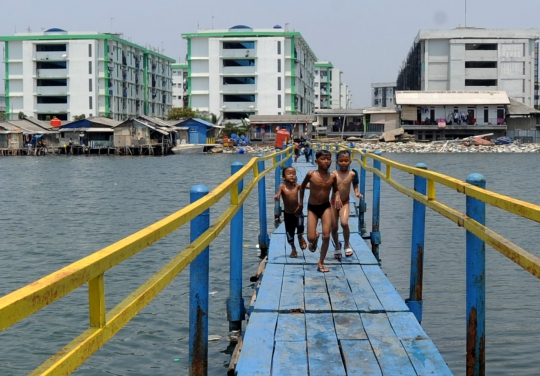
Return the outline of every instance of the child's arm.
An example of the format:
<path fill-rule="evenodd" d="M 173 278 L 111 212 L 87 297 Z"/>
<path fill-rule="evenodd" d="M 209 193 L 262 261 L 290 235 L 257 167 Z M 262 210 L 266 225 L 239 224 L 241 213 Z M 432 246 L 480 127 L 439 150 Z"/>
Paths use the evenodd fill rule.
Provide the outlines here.
<path fill-rule="evenodd" d="M 359 177 L 358 172 L 356 169 L 352 169 L 353 173 L 355 174 L 353 180 L 352 179 L 353 189 L 355 193 L 355 196 L 359 198 L 363 198 L 362 194 L 359 191 Z"/>
<path fill-rule="evenodd" d="M 280 186 L 279 184 L 278 191 L 274 197 L 274 200 L 279 201 L 280 197 L 281 199 L 282 189 L 283 185 L 281 184 Z"/>
<path fill-rule="evenodd" d="M 304 194 L 307 186 L 310 181 L 310 178 L 312 173 L 310 170 L 306 175 L 303 182 L 302 183 L 299 190 L 300 192 L 299 194 L 300 196 L 297 209 L 295 210 L 295 214 L 297 214 L 302 213 L 303 209 Z"/>
<path fill-rule="evenodd" d="M 333 193 L 334 191 L 335 208 L 339 210 L 340 209 L 341 209 L 343 205 L 341 200 L 341 196 L 338 187 L 337 181 L 337 177 L 334 173 L 334 177 L 332 185 Z"/>

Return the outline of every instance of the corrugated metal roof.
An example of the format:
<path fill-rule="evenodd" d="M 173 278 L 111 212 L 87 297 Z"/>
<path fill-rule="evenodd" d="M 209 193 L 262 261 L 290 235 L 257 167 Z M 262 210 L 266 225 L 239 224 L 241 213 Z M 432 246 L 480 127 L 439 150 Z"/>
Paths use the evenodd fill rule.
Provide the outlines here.
<path fill-rule="evenodd" d="M 149 128 L 154 130 L 165 135 L 167 135 L 170 133 L 162 129 L 161 128 L 151 124 L 146 123 L 138 119 L 132 119 L 136 122 L 146 126 Z"/>
<path fill-rule="evenodd" d="M 363 114 L 393 114 L 397 113 L 397 110 L 395 108 L 385 107 L 371 107 L 369 108 L 364 108 L 363 110 Z"/>
<path fill-rule="evenodd" d="M 363 113 L 363 109 L 318 109 L 314 111 L 316 115 L 340 116 L 349 115 L 362 115 Z"/>
<path fill-rule="evenodd" d="M 540 111 L 528 106 L 513 98 L 509 98 L 511 104 L 507 106 L 507 110 L 508 115 L 512 116 L 523 116 L 540 114 Z"/>
<path fill-rule="evenodd" d="M 396 91 L 396 97 L 395 102 L 399 105 L 415 105 L 419 106 L 436 105 L 500 105 L 511 104 L 505 91 Z"/>
<path fill-rule="evenodd" d="M 11 124 L 13 127 L 18 128 L 24 131 L 32 133 L 52 133 L 56 131 L 46 129 L 29 121 L 25 119 L 26 120 L 10 120 L 2 124 Z"/>
<path fill-rule="evenodd" d="M 281 124 L 304 123 L 313 123 L 317 118 L 313 115 L 252 115 L 248 118 L 251 124 L 258 124 L 277 123 Z"/>

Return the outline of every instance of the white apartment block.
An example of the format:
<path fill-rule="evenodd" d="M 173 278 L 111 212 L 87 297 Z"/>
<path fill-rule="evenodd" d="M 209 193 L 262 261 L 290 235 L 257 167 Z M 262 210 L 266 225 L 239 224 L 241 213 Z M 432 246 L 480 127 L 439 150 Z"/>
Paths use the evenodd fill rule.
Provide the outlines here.
<path fill-rule="evenodd" d="M 315 81 L 314 85 L 315 93 L 315 109 L 341 109 L 350 108 L 350 93 L 347 86 L 342 83 L 342 71 L 334 67 L 332 63 L 328 61 L 319 61 L 315 63 Z"/>
<path fill-rule="evenodd" d="M 181 108 L 188 107 L 189 103 L 188 88 L 188 66 L 187 62 L 182 64 L 172 64 L 172 108 Z"/>
<path fill-rule="evenodd" d="M 6 113 L 8 119 L 17 119 L 20 112 L 41 120 L 46 120 L 55 116 L 62 120 L 73 120 L 73 116 L 103 116 L 118 120 L 123 120 L 142 114 L 156 117 L 165 118 L 172 107 L 172 74 L 171 65 L 174 60 L 145 47 L 140 46 L 121 38 L 117 35 L 94 32 L 69 32 L 59 29 L 50 29 L 39 33 L 17 33 L 13 36 L 0 36 L 0 41 L 4 42 Z"/>
<path fill-rule="evenodd" d="M 507 95 L 529 106 L 538 105 L 538 40 L 540 36 L 540 29 L 483 29 L 466 27 L 449 30 L 420 30 L 398 76 L 397 83 L 397 90 L 450 91 L 506 91 Z"/>
<path fill-rule="evenodd" d="M 223 116 L 223 121 L 238 121 L 251 115 L 312 114 L 314 110 L 313 74 L 316 57 L 305 40 L 299 32 L 288 31 L 276 25 L 273 29 L 254 29 L 241 25 L 222 30 L 203 30 L 181 35 L 187 40 L 188 54 L 188 93 L 189 107 L 202 111 L 208 111 L 219 117 Z"/>
<path fill-rule="evenodd" d="M 384 83 L 371 83 L 371 107 L 395 107 L 395 100 L 396 82 L 386 82 Z"/>

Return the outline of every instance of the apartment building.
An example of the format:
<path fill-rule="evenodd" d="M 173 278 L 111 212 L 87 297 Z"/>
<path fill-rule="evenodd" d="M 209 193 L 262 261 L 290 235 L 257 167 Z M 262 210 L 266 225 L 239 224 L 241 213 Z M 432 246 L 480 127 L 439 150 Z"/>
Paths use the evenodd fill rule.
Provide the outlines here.
<path fill-rule="evenodd" d="M 402 66 L 397 79 L 397 90 L 411 90 L 434 91 L 441 90 L 464 91 L 505 91 L 510 96 L 529 106 L 538 105 L 538 41 L 540 37 L 540 29 L 486 29 L 466 27 L 449 30 L 420 30 L 407 57 Z"/>
<path fill-rule="evenodd" d="M 188 63 L 183 63 L 181 64 L 172 64 L 172 107 L 181 108 L 188 107 L 189 103 L 188 88 Z"/>
<path fill-rule="evenodd" d="M 166 117 L 172 106 L 172 73 L 171 64 L 175 61 L 147 47 L 143 47 L 121 38 L 119 35 L 95 32 L 70 32 L 60 29 L 54 28 L 40 33 L 17 33 L 13 36 L 0 36 L 0 41 L 4 42 L 6 113 L 7 119 L 17 119 L 20 112 L 40 120 L 46 120 L 55 116 L 62 120 L 73 120 L 74 116 L 103 116 L 118 120 L 122 120 L 142 114 L 162 118 Z"/>
<path fill-rule="evenodd" d="M 371 106 L 380 108 L 383 107 L 395 107 L 395 100 L 396 82 L 387 82 L 383 83 L 371 83 Z"/>
<path fill-rule="evenodd" d="M 280 25 L 270 29 L 255 29 L 241 24 L 224 30 L 200 30 L 195 33 L 181 34 L 187 40 L 188 56 L 188 101 L 191 108 L 212 113 L 226 121 L 239 121 L 253 115 L 311 114 L 314 110 L 314 96 L 313 87 L 315 55 L 305 40 L 299 32 L 285 30 Z"/>
<path fill-rule="evenodd" d="M 347 85 L 342 82 L 342 76 L 343 72 L 339 69 L 334 67 L 330 61 L 319 61 L 315 63 L 315 80 L 314 84 L 315 98 L 315 109 L 343 109 L 350 108 L 350 92 Z"/>

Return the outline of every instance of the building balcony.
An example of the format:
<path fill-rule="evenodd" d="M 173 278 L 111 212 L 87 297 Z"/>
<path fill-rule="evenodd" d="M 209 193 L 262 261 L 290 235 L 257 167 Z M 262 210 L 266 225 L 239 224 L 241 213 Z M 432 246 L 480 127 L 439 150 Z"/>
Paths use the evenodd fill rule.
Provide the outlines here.
<path fill-rule="evenodd" d="M 466 68 L 465 71 L 465 79 L 497 79 L 498 72 L 497 68 Z"/>
<path fill-rule="evenodd" d="M 59 77 L 64 78 L 68 76 L 68 70 L 66 69 L 38 69 L 36 73 L 36 77 L 39 78 L 46 78 Z"/>
<path fill-rule="evenodd" d="M 225 111 L 245 111 L 247 112 L 252 111 L 257 107 L 256 102 L 223 102 L 223 104 L 221 108 Z"/>
<path fill-rule="evenodd" d="M 220 52 L 220 57 L 223 58 L 252 58 L 257 56 L 257 52 L 256 49 L 222 49 Z"/>
<path fill-rule="evenodd" d="M 39 113 L 67 113 L 68 111 L 69 105 L 68 103 L 58 104 L 39 104 L 39 102 L 36 106 L 36 111 Z"/>
<path fill-rule="evenodd" d="M 255 93 L 257 89 L 257 85 L 255 84 L 241 84 L 235 85 L 227 84 L 229 85 L 223 84 L 221 84 L 220 88 L 221 92 L 225 94 L 234 93 Z"/>
<path fill-rule="evenodd" d="M 47 51 L 43 52 L 35 52 L 34 55 L 33 60 L 40 61 L 45 61 L 49 60 L 54 61 L 63 61 L 68 60 L 68 52 L 66 51 Z"/>
<path fill-rule="evenodd" d="M 50 86 L 46 87 L 44 86 L 40 86 L 36 88 L 35 93 L 37 95 L 59 95 L 66 96 L 68 93 L 68 87 L 66 86 Z"/>
<path fill-rule="evenodd" d="M 236 66 L 232 67 L 222 67 L 221 70 L 221 74 L 225 75 L 236 74 L 240 74 L 244 75 L 245 74 L 249 74 L 251 75 L 256 73 L 257 71 L 256 66 Z"/>
<path fill-rule="evenodd" d="M 498 59 L 498 51 L 496 50 L 465 50 L 465 61 L 497 61 Z"/>

